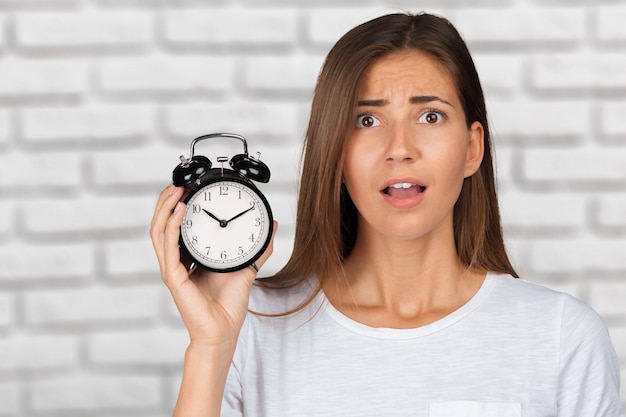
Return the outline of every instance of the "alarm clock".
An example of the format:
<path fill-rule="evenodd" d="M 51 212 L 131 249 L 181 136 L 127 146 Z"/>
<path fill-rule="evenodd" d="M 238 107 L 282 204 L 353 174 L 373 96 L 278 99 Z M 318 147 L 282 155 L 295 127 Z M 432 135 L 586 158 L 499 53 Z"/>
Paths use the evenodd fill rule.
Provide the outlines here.
<path fill-rule="evenodd" d="M 173 171 L 173 185 L 186 187 L 182 199 L 187 207 L 180 229 L 179 247 L 182 261 L 191 273 L 198 267 L 215 272 L 230 272 L 240 270 L 249 266 L 258 272 L 255 262 L 263 253 L 270 243 L 273 226 L 272 211 L 266 198 L 252 181 L 267 183 L 270 178 L 270 170 L 260 159 L 260 153 L 253 157 L 248 156 L 246 139 L 242 136 L 230 133 L 212 133 L 195 138 L 191 143 L 190 157 L 180 156 L 180 163 Z M 240 140 L 243 145 L 243 153 L 231 157 L 221 156 L 215 159 L 221 166 L 213 167 L 210 159 L 203 155 L 195 155 L 195 147 L 198 142 L 216 138 Z"/>

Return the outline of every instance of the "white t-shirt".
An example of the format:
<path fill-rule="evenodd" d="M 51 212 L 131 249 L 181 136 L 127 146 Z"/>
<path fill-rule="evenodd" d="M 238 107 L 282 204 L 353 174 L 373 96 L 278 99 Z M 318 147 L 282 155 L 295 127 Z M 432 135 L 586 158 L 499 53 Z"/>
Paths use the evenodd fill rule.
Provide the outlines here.
<path fill-rule="evenodd" d="M 620 379 L 616 356 L 604 324 L 592 309 L 570 296 L 505 275 L 488 274 L 481 288 L 471 300 L 455 312 L 431 324 L 413 329 L 372 328 L 352 320 L 335 309 L 321 293 L 303 312 L 285 317 L 265 317 L 249 314 L 242 329 L 228 379 L 222 406 L 222 416 L 274 416 L 279 417 L 312 416 L 364 416 L 459 417 L 622 416 L 619 394 Z M 283 312 L 306 298 L 318 281 L 312 279 L 290 290 L 272 290 L 253 287 L 250 309 L 261 312 Z"/>

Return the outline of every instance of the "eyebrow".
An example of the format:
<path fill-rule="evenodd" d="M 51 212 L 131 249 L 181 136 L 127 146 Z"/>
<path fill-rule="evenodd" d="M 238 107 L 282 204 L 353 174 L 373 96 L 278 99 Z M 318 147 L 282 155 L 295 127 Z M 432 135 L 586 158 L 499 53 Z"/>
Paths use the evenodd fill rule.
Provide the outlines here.
<path fill-rule="evenodd" d="M 429 103 L 434 101 L 438 101 L 448 105 L 454 107 L 450 102 L 441 98 L 437 96 L 429 95 L 424 95 L 420 96 L 414 96 L 409 99 L 409 104 L 420 104 Z M 382 99 L 375 99 L 373 100 L 361 100 L 357 102 L 357 106 L 380 107 L 387 105 L 390 103 L 388 100 Z"/>

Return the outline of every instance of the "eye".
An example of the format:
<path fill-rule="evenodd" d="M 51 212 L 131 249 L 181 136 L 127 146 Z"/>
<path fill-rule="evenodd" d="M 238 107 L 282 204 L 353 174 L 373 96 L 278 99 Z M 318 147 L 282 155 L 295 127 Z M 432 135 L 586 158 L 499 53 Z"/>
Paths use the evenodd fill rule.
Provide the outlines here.
<path fill-rule="evenodd" d="M 442 122 L 446 117 L 443 113 L 438 111 L 430 110 L 422 115 L 418 120 L 418 122 L 428 124 L 438 124 Z"/>
<path fill-rule="evenodd" d="M 380 121 L 374 116 L 370 114 L 364 114 L 357 116 L 356 123 L 356 127 L 359 128 L 368 128 L 372 127 L 379 126 L 381 125 Z"/>

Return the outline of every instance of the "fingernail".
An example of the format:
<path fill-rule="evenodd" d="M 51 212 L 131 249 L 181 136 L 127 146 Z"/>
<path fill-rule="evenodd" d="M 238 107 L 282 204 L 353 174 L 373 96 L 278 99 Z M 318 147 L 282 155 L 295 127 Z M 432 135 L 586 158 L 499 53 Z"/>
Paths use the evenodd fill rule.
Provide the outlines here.
<path fill-rule="evenodd" d="M 170 196 L 174 194 L 176 190 L 176 187 L 172 184 L 170 184 L 169 189 L 169 194 Z"/>
<path fill-rule="evenodd" d="M 176 206 L 175 205 L 174 213 L 178 213 L 180 210 L 181 206 L 181 202 L 178 202 Z"/>

